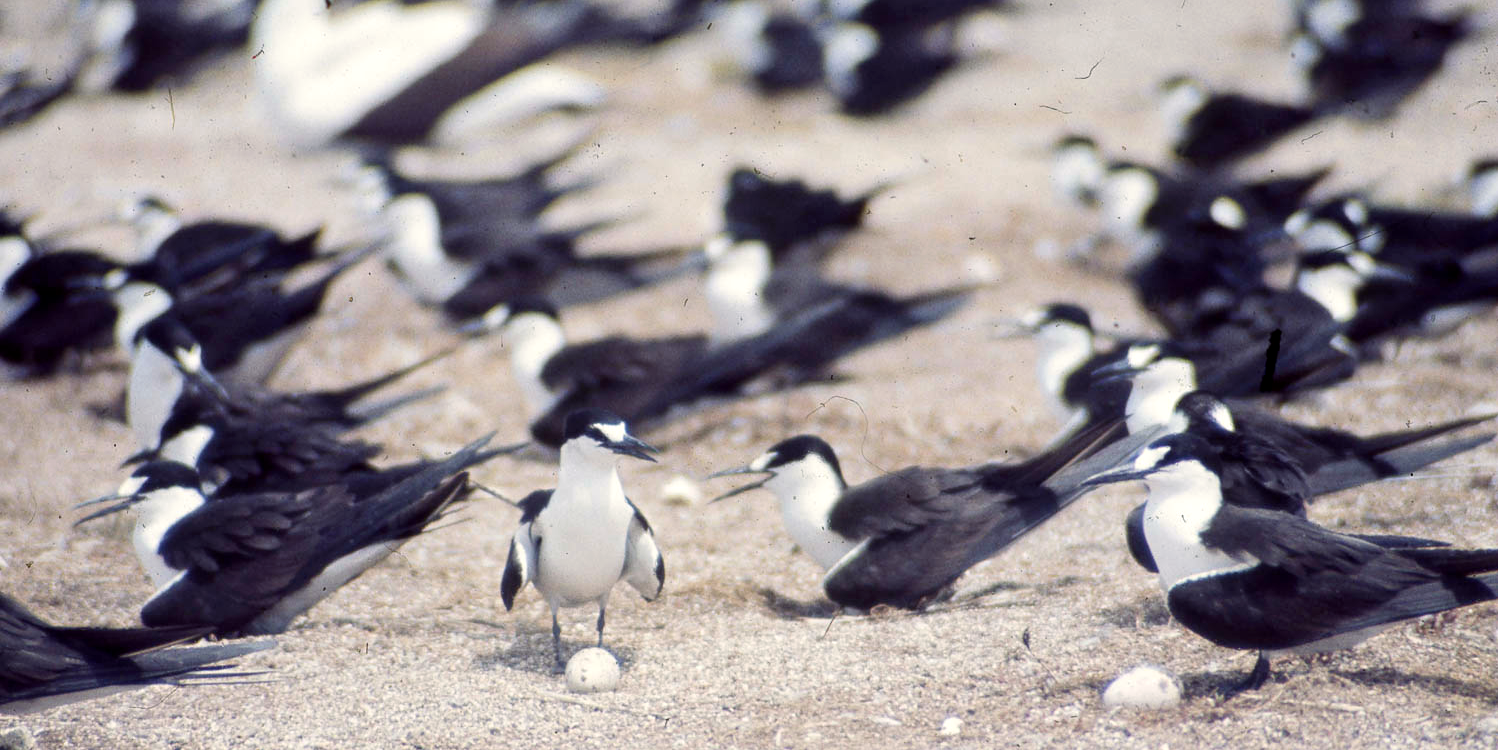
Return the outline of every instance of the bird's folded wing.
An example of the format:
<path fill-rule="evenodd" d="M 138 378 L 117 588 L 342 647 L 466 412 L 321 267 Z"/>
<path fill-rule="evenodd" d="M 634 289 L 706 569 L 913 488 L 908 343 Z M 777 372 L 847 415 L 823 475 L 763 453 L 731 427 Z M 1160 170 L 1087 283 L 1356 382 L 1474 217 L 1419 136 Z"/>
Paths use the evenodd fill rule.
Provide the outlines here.
<path fill-rule="evenodd" d="M 651 527 L 636 507 L 628 529 L 623 575 L 626 581 L 647 601 L 651 601 L 658 597 L 663 587 L 665 574 L 663 557 L 656 545 Z"/>

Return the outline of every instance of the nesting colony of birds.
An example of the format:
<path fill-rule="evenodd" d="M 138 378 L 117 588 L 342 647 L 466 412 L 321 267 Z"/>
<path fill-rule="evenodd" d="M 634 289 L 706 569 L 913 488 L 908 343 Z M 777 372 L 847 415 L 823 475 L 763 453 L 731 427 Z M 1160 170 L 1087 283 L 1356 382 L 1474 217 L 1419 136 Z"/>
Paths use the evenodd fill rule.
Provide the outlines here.
<path fill-rule="evenodd" d="M 646 745 L 815 747 L 1034 744 L 1251 746 L 1303 741 L 1461 746 L 1498 735 L 1498 462 L 1498 320 L 1498 136 L 1489 9 L 1427 0 L 1295 0 L 1268 8 L 1070 7 L 1002 0 L 53 0 L 31 13 L 1 8 L 0 215 L 0 701 L 6 747 Z"/>

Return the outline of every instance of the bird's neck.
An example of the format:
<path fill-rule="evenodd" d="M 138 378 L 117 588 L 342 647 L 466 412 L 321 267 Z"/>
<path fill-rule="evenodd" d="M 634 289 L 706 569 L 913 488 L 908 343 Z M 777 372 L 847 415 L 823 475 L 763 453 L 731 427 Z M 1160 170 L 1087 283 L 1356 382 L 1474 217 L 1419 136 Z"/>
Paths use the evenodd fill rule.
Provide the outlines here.
<path fill-rule="evenodd" d="M 1297 290 L 1314 300 L 1323 307 L 1339 322 L 1349 321 L 1356 315 L 1358 307 L 1357 292 L 1362 283 L 1362 277 L 1352 268 L 1340 265 L 1312 269 L 1303 269 L 1296 277 L 1295 281 Z"/>
<path fill-rule="evenodd" d="M 203 505 L 205 500 L 199 491 L 183 487 L 155 490 L 137 505 L 137 519 L 133 537 L 134 546 L 138 558 L 155 585 L 160 588 L 181 572 L 168 566 L 161 554 L 161 543 L 171 528 L 182 519 Z"/>
<path fill-rule="evenodd" d="M 765 484 L 776 495 L 787 532 L 802 550 L 813 557 L 825 570 L 833 567 L 857 541 L 846 539 L 829 528 L 829 517 L 834 506 L 842 496 L 845 486 L 841 478 L 827 466 L 818 462 L 809 462 L 799 466 L 790 466 L 779 470 L 775 477 Z"/>
<path fill-rule="evenodd" d="M 1158 361 L 1133 378 L 1126 408 L 1126 423 L 1130 433 L 1137 433 L 1156 426 L 1169 424 L 1176 405 L 1181 397 L 1197 388 L 1194 367 L 1185 360 L 1172 358 Z"/>
<path fill-rule="evenodd" d="M 173 303 L 172 296 L 163 288 L 155 284 L 135 281 L 127 283 L 114 292 L 113 296 L 118 312 L 114 330 L 115 342 L 120 351 L 127 353 L 132 352 L 137 334 L 148 324 L 169 310 Z"/>
<path fill-rule="evenodd" d="M 423 303 L 440 305 L 467 285 L 477 271 L 472 265 L 456 261 L 446 254 L 442 246 L 440 220 L 434 205 L 425 195 L 403 194 L 389 201 L 384 208 L 385 255 L 389 264 Z"/>
<path fill-rule="evenodd" d="M 624 490 L 617 469 L 617 460 L 612 453 L 604 454 L 564 445 L 561 450 L 557 484 L 552 501 L 572 505 L 580 504 L 584 517 L 600 518 L 612 507 L 626 507 Z"/>
<path fill-rule="evenodd" d="M 760 334 L 773 325 L 774 313 L 765 300 L 765 287 L 771 275 L 771 259 L 767 248 L 761 243 L 747 243 L 726 250 L 722 256 L 714 260 L 708 269 L 705 287 L 708 304 L 714 320 L 714 338 L 721 340 L 732 340 Z"/>
<path fill-rule="evenodd" d="M 566 346 L 565 335 L 556 321 L 539 315 L 527 315 L 510 322 L 501 332 L 502 341 L 510 348 L 509 357 L 513 374 L 533 417 L 545 413 L 558 398 L 543 381 L 542 374 L 547 363 Z"/>
<path fill-rule="evenodd" d="M 1037 348 L 1036 371 L 1041 387 L 1052 400 L 1052 404 L 1061 414 L 1070 412 L 1064 396 L 1067 379 L 1094 355 L 1093 334 L 1084 327 L 1062 322 L 1045 324 L 1036 335 Z"/>
<path fill-rule="evenodd" d="M 1218 550 L 1204 546 L 1200 535 L 1208 529 L 1222 505 L 1220 480 L 1214 474 L 1199 467 L 1189 469 L 1173 470 L 1169 476 L 1155 476 L 1148 479 L 1149 494 L 1144 517 L 1144 529 L 1146 540 L 1158 566 L 1160 583 L 1166 590 L 1183 579 L 1200 574 L 1219 571 L 1238 565 L 1240 561 Z"/>
<path fill-rule="evenodd" d="M 144 449 L 155 448 L 162 439 L 161 432 L 183 390 L 185 378 L 171 357 L 149 342 L 143 342 L 132 355 L 126 397 L 126 419 Z"/>

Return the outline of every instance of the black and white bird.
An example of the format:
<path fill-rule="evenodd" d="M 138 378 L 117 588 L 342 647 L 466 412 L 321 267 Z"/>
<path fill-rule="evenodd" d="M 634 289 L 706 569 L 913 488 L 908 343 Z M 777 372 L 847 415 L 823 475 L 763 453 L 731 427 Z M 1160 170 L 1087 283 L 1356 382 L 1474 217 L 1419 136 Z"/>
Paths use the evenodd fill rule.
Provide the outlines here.
<path fill-rule="evenodd" d="M 214 665 L 276 646 L 272 640 L 169 649 L 172 645 L 209 635 L 211 627 L 189 625 L 148 628 L 60 627 L 45 622 L 9 596 L 0 595 L 0 713 L 24 714 L 156 684 L 170 685 L 225 684 L 259 673 L 236 672 L 234 664 Z"/>
<path fill-rule="evenodd" d="M 1120 378 L 1108 378 L 1101 374 L 1103 370 L 1126 356 L 1130 346 L 1137 342 L 1131 339 L 1116 340 L 1111 348 L 1101 348 L 1089 313 L 1079 305 L 1057 301 L 1032 310 L 1001 333 L 1005 337 L 1029 336 L 1036 344 L 1035 368 L 1037 380 L 1051 408 L 1065 422 L 1060 435 L 1072 434 L 1086 424 L 1122 419 L 1130 388 L 1128 382 Z"/>
<path fill-rule="evenodd" d="M 559 306 L 587 303 L 670 279 L 701 265 L 687 250 L 673 248 L 617 253 L 579 253 L 578 239 L 612 222 L 604 221 L 561 229 L 545 229 L 540 214 L 555 200 L 580 186 L 552 187 L 546 175 L 557 160 L 545 160 L 512 177 L 461 181 L 412 178 L 397 171 L 388 161 L 370 160 L 359 175 L 360 187 L 383 228 L 382 248 L 387 265 L 422 304 L 440 308 L 450 321 L 461 324 L 483 315 L 492 308 L 530 297 L 544 297 Z"/>
<path fill-rule="evenodd" d="M 822 43 L 814 21 L 791 12 L 775 9 L 762 0 L 737 0 L 718 4 L 711 14 L 711 28 L 715 30 L 733 63 L 752 79 L 759 91 L 771 95 L 816 86 L 823 81 Z"/>
<path fill-rule="evenodd" d="M 917 609 L 944 593 L 966 570 L 994 555 L 1068 506 L 1086 491 L 1084 481 L 1092 475 L 1126 463 L 1149 436 L 1136 436 L 1100 447 L 1107 434 L 1106 426 L 1076 437 L 1050 451 L 1018 463 L 990 463 L 958 469 L 913 466 L 889 473 L 849 488 L 831 446 L 816 436 L 802 435 L 779 442 L 746 466 L 712 475 L 765 474 L 765 478 L 717 497 L 714 502 L 763 486 L 777 497 L 786 530 L 796 544 L 826 571 L 821 586 L 832 602 L 864 611 L 879 604 Z M 1096 452 L 1078 462 L 1086 451 Z"/>
<path fill-rule="evenodd" d="M 713 318 L 713 339 L 718 342 L 738 340 L 767 333 L 779 326 L 815 326 L 819 332 L 817 345 L 835 356 L 899 335 L 911 329 L 937 322 L 961 309 L 977 286 L 946 288 L 900 298 L 875 288 L 861 288 L 832 282 L 822 276 L 814 266 L 804 263 L 778 264 L 767 242 L 755 239 L 734 241 L 723 234 L 710 241 L 704 251 L 708 264 L 705 281 L 706 298 Z"/>
<path fill-rule="evenodd" d="M 318 313 L 331 285 L 345 272 L 366 258 L 374 247 L 348 251 L 317 278 L 292 291 L 282 291 L 278 277 L 265 281 L 250 281 L 221 290 L 178 300 L 154 277 L 122 268 L 105 275 L 102 281 L 118 311 L 114 326 L 115 343 L 121 352 L 133 353 L 139 334 L 150 322 L 167 313 L 175 315 L 201 344 L 203 367 L 227 383 L 257 386 L 269 378 Z"/>
<path fill-rule="evenodd" d="M 1285 134 L 1312 121 L 1319 114 L 1316 110 L 1303 106 L 1262 101 L 1237 92 L 1213 92 L 1199 81 L 1189 76 L 1175 76 L 1162 84 L 1164 113 L 1171 131 L 1174 153 L 1185 162 L 1201 169 L 1216 169 L 1264 148 Z"/>
<path fill-rule="evenodd" d="M 197 471 L 177 462 L 151 462 L 137 469 L 117 494 L 83 504 L 120 501 L 81 519 L 78 524 L 132 507 L 138 512 L 133 538 L 136 554 L 158 591 L 144 605 L 140 617 L 145 625 L 204 625 L 221 637 L 284 632 L 291 621 L 443 518 L 469 491 L 466 469 L 493 454 L 483 450 L 490 437 L 483 437 L 443 460 L 432 462 L 392 484 L 385 477 L 357 478 L 302 491 L 205 496 Z"/>
<path fill-rule="evenodd" d="M 1220 461 L 1224 502 L 1305 516 L 1305 507 L 1317 497 L 1393 476 L 1404 476 L 1437 462 L 1488 443 L 1494 436 L 1489 433 L 1434 443 L 1432 439 L 1489 420 L 1494 415 L 1481 415 L 1424 428 L 1404 430 L 1364 437 L 1333 428 L 1303 426 L 1242 404 L 1230 405 L 1205 392 L 1194 391 L 1181 396 L 1166 428 L 1171 433 L 1189 432 L 1203 439 Z M 1126 538 L 1135 561 L 1152 572 L 1156 570 L 1143 537 L 1141 504 L 1126 519 Z"/>
<path fill-rule="evenodd" d="M 1269 677 L 1269 658 L 1282 653 L 1312 653 L 1349 647 L 1398 622 L 1498 598 L 1498 550 L 1466 550 L 1396 541 L 1386 545 L 1335 532 L 1288 513 L 1236 506 L 1223 500 L 1220 463 L 1213 450 L 1195 435 L 1184 433 L 1161 438 L 1139 454 L 1133 466 L 1098 476 L 1091 483 L 1144 479 L 1150 491 L 1143 520 L 1146 539 L 1159 567 L 1159 580 L 1172 616 L 1184 626 L 1217 645 L 1260 652 L 1252 673 L 1234 691 L 1259 688 Z"/>
<path fill-rule="evenodd" d="M 774 264 L 816 265 L 826 257 L 842 237 L 860 227 L 874 197 L 887 189 L 890 183 L 883 183 L 847 198 L 842 197 L 832 189 L 814 187 L 800 178 L 773 178 L 755 167 L 741 166 L 730 173 L 723 203 L 723 232 L 730 242 L 759 240 L 769 247 Z"/>
<path fill-rule="evenodd" d="M 1310 97 L 1320 108 L 1366 118 L 1385 118 L 1392 115 L 1400 103 L 1440 70 L 1450 49 L 1469 35 L 1470 27 L 1465 10 L 1441 18 L 1422 15 L 1419 3 L 1389 3 L 1358 0 L 1310 0 L 1301 4 L 1296 20 L 1298 30 L 1291 43 L 1291 58 L 1305 77 Z"/>
<path fill-rule="evenodd" d="M 598 84 L 564 68 L 528 66 L 560 50 L 590 43 L 654 44 L 689 28 L 702 0 L 679 0 L 663 10 L 632 19 L 593 2 L 523 3 L 404 2 L 385 0 L 309 5 L 298 0 L 262 0 L 250 32 L 250 47 L 265 50 L 254 66 L 258 88 L 280 130 L 295 142 L 313 144 L 342 139 L 385 146 L 457 139 L 491 125 L 508 123 L 550 110 L 591 108 L 601 103 L 604 94 Z"/>
<path fill-rule="evenodd" d="M 150 272 L 137 273 L 176 291 L 191 283 L 204 290 L 221 289 L 251 277 L 262 279 L 279 278 L 287 272 L 316 258 L 321 228 L 289 239 L 270 226 L 221 218 L 212 218 L 189 222 L 184 220 L 179 210 L 157 195 L 147 195 L 125 202 L 119 209 L 120 217 L 131 225 L 136 233 L 137 256 L 150 259 Z"/>
<path fill-rule="evenodd" d="M 628 582 L 646 601 L 654 601 L 661 592 L 665 578 L 665 566 L 648 521 L 625 493 L 616 468 L 620 454 L 653 462 L 654 449 L 628 433 L 624 419 L 601 409 L 582 409 L 567 415 L 556 488 L 533 492 L 522 501 L 520 525 L 513 536 L 501 582 L 501 597 L 507 612 L 513 607 L 516 594 L 528 583 L 532 583 L 551 609 L 554 652 L 557 669 L 562 669 L 561 629 L 558 618 L 559 609 L 598 604 L 597 645 L 602 648 L 606 606 L 613 587 L 621 580 Z"/>
<path fill-rule="evenodd" d="M 264 389 L 224 388 L 202 367 L 200 347 L 185 329 L 168 315 L 151 322 L 143 331 L 132 360 L 126 399 L 126 421 L 140 440 L 141 450 L 126 461 L 165 460 L 191 465 L 200 473 L 205 490 L 218 493 L 303 489 L 338 482 L 349 472 L 374 472 L 368 462 L 383 450 L 378 445 L 343 437 L 344 432 L 378 419 L 394 410 L 437 393 L 440 389 L 424 389 L 378 401 L 365 401 L 369 395 L 443 356 L 445 352 L 388 374 L 343 388 L 302 392 L 276 392 Z"/>
<path fill-rule="evenodd" d="M 1472 214 L 1482 217 L 1498 218 L 1498 158 L 1485 157 L 1474 161 L 1465 174 L 1464 181 Z"/>
<path fill-rule="evenodd" d="M 531 299 L 493 310 L 478 322 L 488 329 L 497 331 L 509 357 L 511 372 L 527 407 L 532 437 L 544 445 L 560 447 L 567 438 L 566 420 L 573 411 L 588 407 L 604 408 L 638 425 L 659 417 L 671 405 L 714 394 L 706 391 L 691 392 L 689 380 L 709 350 L 709 339 L 701 334 L 648 339 L 612 336 L 577 344 L 568 344 L 555 307 L 543 300 Z M 730 387 L 715 395 L 731 393 Z"/>

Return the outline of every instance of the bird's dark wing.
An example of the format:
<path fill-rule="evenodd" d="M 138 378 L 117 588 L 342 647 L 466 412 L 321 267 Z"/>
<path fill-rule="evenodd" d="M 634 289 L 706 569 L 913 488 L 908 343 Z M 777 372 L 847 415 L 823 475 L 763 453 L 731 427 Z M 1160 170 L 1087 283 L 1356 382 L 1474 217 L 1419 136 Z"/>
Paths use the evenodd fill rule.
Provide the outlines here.
<path fill-rule="evenodd" d="M 120 657 L 158 648 L 205 635 L 211 629 L 199 626 L 160 628 L 60 628 L 45 623 L 8 596 L 0 595 L 0 702 L 32 694 L 55 694 L 83 687 L 81 678 L 126 677 L 137 671 L 129 662 L 120 663 Z"/>
<path fill-rule="evenodd" d="M 621 337 L 613 337 L 566 347 L 547 363 L 541 374 L 542 380 L 552 391 L 566 393 L 567 409 L 595 406 L 609 409 L 628 419 L 652 416 L 641 413 L 641 408 L 678 376 L 688 364 L 700 358 L 707 348 L 708 342 L 705 336 L 683 336 L 646 340 L 633 340 Z M 563 412 L 557 415 L 558 420 L 565 416 Z"/>
<path fill-rule="evenodd" d="M 882 603 L 912 609 L 941 591 L 974 564 L 986 559 L 1060 509 L 1060 503 L 1051 492 L 1033 487 L 1023 494 L 984 487 L 982 469 L 947 470 L 913 467 L 849 489 L 832 512 L 828 527 L 850 539 L 866 540 L 829 571 L 823 582 L 827 595 L 842 605 L 866 608 Z"/>
<path fill-rule="evenodd" d="M 1275 510 L 1304 516 L 1304 505 L 1310 495 L 1306 477 L 1298 461 L 1289 453 L 1252 433 L 1222 430 L 1211 443 L 1217 450 L 1223 465 L 1222 488 L 1227 501 L 1237 505 Z"/>

